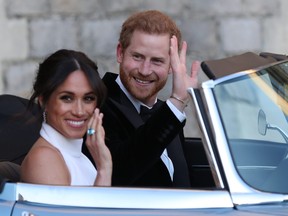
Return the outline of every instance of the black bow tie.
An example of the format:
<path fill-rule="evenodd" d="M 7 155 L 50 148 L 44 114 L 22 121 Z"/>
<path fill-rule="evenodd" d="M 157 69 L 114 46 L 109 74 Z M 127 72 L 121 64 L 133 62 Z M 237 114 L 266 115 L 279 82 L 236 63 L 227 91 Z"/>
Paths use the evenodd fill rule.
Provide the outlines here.
<path fill-rule="evenodd" d="M 148 107 L 141 105 L 140 108 L 140 115 L 143 121 L 146 122 L 156 110 L 160 107 L 160 103 L 156 103 L 150 110 Z"/>

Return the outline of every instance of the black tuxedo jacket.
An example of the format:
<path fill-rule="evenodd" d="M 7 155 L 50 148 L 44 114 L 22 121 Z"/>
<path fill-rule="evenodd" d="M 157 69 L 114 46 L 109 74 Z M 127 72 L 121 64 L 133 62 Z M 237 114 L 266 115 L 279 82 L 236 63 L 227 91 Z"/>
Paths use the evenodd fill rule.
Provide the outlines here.
<path fill-rule="evenodd" d="M 122 91 L 115 81 L 117 75 L 109 72 L 102 78 L 108 90 L 108 97 L 101 111 L 104 113 L 103 124 L 105 129 L 106 143 L 111 152 L 113 161 L 113 167 L 112 186 L 134 186 L 165 187 L 189 187 L 190 185 L 187 164 L 183 152 L 181 142 L 179 137 L 179 133 L 183 133 L 183 128 L 184 124 L 179 121 L 170 109 L 167 104 L 163 102 L 159 109 L 144 123 L 134 106 Z M 168 148 L 168 154 L 172 161 L 174 166 L 174 181 L 172 182 L 168 171 L 165 165 L 160 158 L 165 148 Z"/>

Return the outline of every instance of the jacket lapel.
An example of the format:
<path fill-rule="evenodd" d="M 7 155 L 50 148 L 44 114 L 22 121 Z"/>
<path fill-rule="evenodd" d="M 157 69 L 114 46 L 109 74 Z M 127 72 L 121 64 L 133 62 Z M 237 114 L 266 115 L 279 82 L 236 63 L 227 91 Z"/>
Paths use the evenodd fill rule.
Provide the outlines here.
<path fill-rule="evenodd" d="M 135 128 L 136 128 L 143 124 L 143 122 L 137 111 L 131 102 L 123 92 L 115 81 L 117 77 L 117 74 L 107 72 L 105 75 L 102 79 L 107 87 L 109 96 L 109 102 L 111 102 L 115 107 L 121 111 L 121 112 Z"/>

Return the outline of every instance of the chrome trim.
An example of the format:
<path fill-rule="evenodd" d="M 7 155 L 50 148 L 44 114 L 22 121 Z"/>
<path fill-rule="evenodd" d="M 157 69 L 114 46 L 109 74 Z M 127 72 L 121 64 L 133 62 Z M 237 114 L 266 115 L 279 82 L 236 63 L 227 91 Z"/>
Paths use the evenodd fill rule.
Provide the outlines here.
<path fill-rule="evenodd" d="M 209 88 L 213 88 L 217 85 L 229 80 L 231 80 L 245 75 L 256 72 L 257 71 L 259 70 L 251 70 L 253 69 L 249 70 L 243 71 L 228 75 L 224 77 L 222 77 L 216 80 L 213 80 L 213 83 L 209 83 L 207 80 L 207 83 L 202 83 L 205 85 L 209 85 Z"/>
<path fill-rule="evenodd" d="M 212 90 L 216 84 L 220 83 L 233 78 L 237 77 L 242 76 L 248 73 L 252 73 L 259 70 L 248 70 L 248 71 L 236 73 L 220 79 L 216 81 L 210 80 L 206 82 L 202 83 L 202 87 L 204 96 L 207 104 L 207 107 L 211 122 L 211 126 L 214 134 L 217 147 L 220 157 L 221 161 L 227 181 L 233 202 L 235 205 L 252 204 L 258 204 L 270 202 L 280 202 L 284 201 L 286 197 L 281 194 L 277 194 L 262 192 L 251 187 L 245 183 L 239 175 L 234 165 L 227 140 L 225 134 L 219 113 L 217 108 L 214 96 Z"/>
<path fill-rule="evenodd" d="M 255 192 L 247 193 L 240 193 L 242 192 L 236 193 L 232 193 L 231 196 L 233 201 L 235 205 L 249 205 L 273 203 L 277 203 L 285 201 L 287 199 L 287 195 L 279 194 L 268 193 L 257 191 L 253 191 Z"/>
<path fill-rule="evenodd" d="M 208 208 L 231 208 L 233 205 L 231 198 L 228 192 L 224 190 L 196 190 L 180 189 L 130 188 L 106 187 L 93 187 L 59 186 L 40 185 L 20 183 L 8 183 L 5 187 L 11 188 L 15 187 L 14 195 L 16 201 L 21 203 L 26 202 L 49 205 L 65 206 L 86 207 L 111 208 L 126 208 L 135 209 L 139 208 L 144 209 L 175 209 Z"/>
<path fill-rule="evenodd" d="M 259 70 L 247 70 L 245 71 L 239 72 L 225 76 L 226 77 L 222 77 L 216 80 L 209 80 L 202 83 L 201 86 L 204 89 L 212 89 L 217 85 L 227 81 L 230 80 L 253 73 Z"/>
<path fill-rule="evenodd" d="M 252 165 L 254 166 L 237 166 L 238 169 L 244 169 L 242 170 L 247 169 L 245 170 L 250 169 L 255 169 L 259 170 L 260 168 L 263 169 L 269 170 L 273 170 L 277 168 L 276 166 L 258 166 Z"/>
<path fill-rule="evenodd" d="M 231 191 L 232 192 L 248 192 L 250 191 L 239 176 L 234 166 L 233 161 L 230 154 L 230 149 L 229 149 L 225 134 L 216 104 L 214 98 L 214 96 L 211 89 L 205 88 L 204 87 L 203 91 L 206 101 L 210 118 L 212 123 L 212 129 L 214 133 L 216 143 L 218 152 L 219 152 L 220 158 L 228 184 Z"/>
<path fill-rule="evenodd" d="M 216 103 L 214 99 L 214 96 L 211 89 L 207 88 L 203 88 L 203 90 L 205 97 L 212 124 L 212 130 L 214 131 L 215 139 L 217 146 L 218 151 L 220 155 L 221 160 L 226 177 L 231 192 L 236 192 L 234 193 L 241 192 L 251 192 L 251 191 L 239 176 L 234 166 L 233 161 L 230 154 L 230 149 L 229 149 L 225 134 L 219 113 L 217 109 Z"/>
<path fill-rule="evenodd" d="M 194 89 L 189 87 L 188 92 L 191 96 L 193 100 L 197 114 L 199 123 L 204 137 L 202 137 L 202 139 L 203 145 L 205 141 L 205 143 L 204 147 L 205 151 L 206 154 L 210 156 L 207 157 L 210 165 L 213 176 L 215 182 L 217 187 L 224 188 L 224 185 L 222 177 L 219 170 L 218 164 L 215 157 L 209 137 L 205 123 L 204 123 L 202 114 L 200 110 L 200 106 L 197 100 Z"/>

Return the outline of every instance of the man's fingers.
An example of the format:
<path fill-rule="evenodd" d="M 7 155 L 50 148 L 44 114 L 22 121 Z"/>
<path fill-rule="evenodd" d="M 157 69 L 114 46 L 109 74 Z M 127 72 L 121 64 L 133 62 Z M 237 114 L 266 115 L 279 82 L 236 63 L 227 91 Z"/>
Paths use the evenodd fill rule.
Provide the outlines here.
<path fill-rule="evenodd" d="M 191 78 L 196 78 L 198 74 L 200 67 L 200 61 L 195 61 L 192 63 L 191 72 Z"/>
<path fill-rule="evenodd" d="M 187 45 L 186 41 L 183 41 L 182 46 L 180 53 L 180 62 L 185 65 L 186 65 L 186 59 Z"/>
<path fill-rule="evenodd" d="M 177 38 L 175 36 L 172 36 L 171 40 L 170 38 L 170 52 L 171 64 L 173 68 L 173 65 L 177 65 L 179 63 L 178 50 Z"/>

